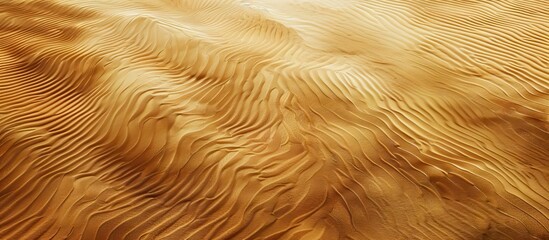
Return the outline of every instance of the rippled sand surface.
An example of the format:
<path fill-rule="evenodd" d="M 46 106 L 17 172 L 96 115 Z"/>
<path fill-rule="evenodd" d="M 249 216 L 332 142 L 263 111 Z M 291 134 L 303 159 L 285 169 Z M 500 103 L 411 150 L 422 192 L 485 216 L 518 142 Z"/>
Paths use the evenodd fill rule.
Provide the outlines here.
<path fill-rule="evenodd" d="M 0 2 L 0 239 L 420 239 L 549 239 L 549 10 L 547 1 L 457 1 L 275 0 L 207 1 L 94 0 L 34 1 L 6 0 Z"/>

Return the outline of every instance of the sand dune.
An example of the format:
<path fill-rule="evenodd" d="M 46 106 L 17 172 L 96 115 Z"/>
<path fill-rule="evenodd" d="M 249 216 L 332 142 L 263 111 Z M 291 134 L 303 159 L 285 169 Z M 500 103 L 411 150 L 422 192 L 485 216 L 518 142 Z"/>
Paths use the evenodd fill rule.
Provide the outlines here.
<path fill-rule="evenodd" d="M 238 0 L 101 0 L 25 1 L 0 1 L 0 239 L 549 239 L 549 10 L 547 1 L 482 1 Z"/>

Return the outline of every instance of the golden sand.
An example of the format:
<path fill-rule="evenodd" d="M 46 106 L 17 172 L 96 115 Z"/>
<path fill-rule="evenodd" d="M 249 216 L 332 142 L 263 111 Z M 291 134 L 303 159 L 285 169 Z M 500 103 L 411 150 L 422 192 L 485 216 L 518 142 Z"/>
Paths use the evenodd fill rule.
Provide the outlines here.
<path fill-rule="evenodd" d="M 0 239 L 373 239 L 549 239 L 549 5 L 548 1 L 336 0 L 179 0 L 88 0 L 38 1 L 0 0 Z"/>

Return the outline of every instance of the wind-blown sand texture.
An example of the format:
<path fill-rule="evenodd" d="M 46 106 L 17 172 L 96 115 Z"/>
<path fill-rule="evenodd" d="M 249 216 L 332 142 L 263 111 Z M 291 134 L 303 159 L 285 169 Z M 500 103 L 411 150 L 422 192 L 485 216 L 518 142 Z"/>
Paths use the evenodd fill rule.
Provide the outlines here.
<path fill-rule="evenodd" d="M 0 0 L 0 239 L 377 239 L 549 239 L 549 1 L 322 0 L 250 0 L 246 1 L 172 0 L 89 0 L 38 1 Z"/>

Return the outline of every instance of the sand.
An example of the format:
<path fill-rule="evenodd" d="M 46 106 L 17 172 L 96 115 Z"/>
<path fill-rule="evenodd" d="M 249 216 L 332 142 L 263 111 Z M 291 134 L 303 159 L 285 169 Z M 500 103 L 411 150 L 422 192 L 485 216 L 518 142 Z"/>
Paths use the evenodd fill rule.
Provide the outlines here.
<path fill-rule="evenodd" d="M 227 1 L 191 0 L 100 0 L 28 1 L 0 1 L 0 239 L 382 239 L 549 239 L 549 10 L 547 1 L 518 1 L 268 0 Z"/>

